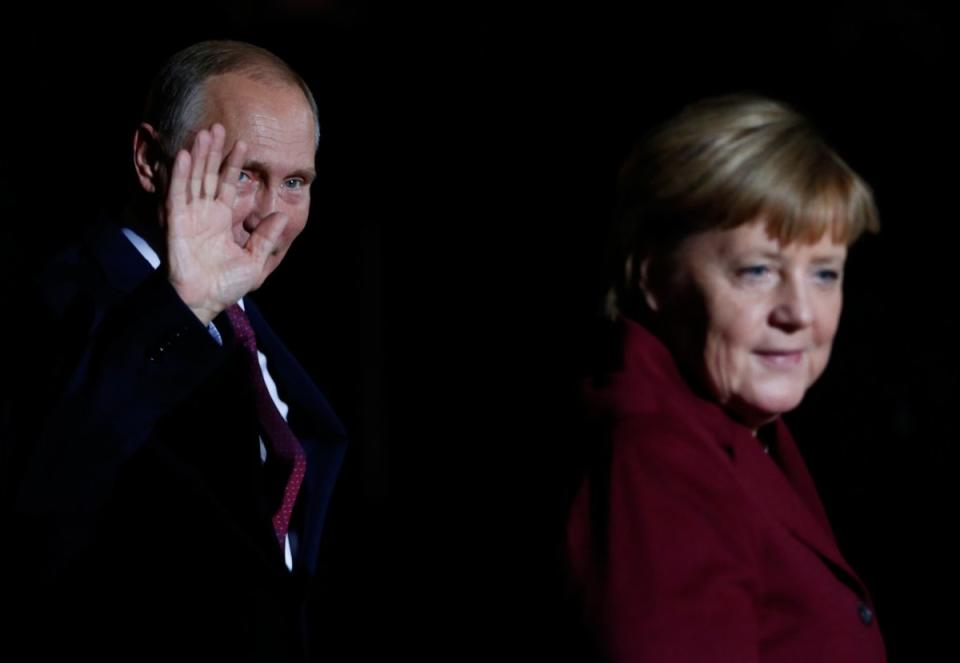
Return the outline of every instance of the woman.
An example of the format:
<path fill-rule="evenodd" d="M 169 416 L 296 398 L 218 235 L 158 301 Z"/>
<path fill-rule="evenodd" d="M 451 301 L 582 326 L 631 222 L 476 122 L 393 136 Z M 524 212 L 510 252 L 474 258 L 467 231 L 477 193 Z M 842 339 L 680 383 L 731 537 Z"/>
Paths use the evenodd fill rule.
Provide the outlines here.
<path fill-rule="evenodd" d="M 864 231 L 877 231 L 876 211 L 869 188 L 818 136 L 807 121 L 786 105 L 762 98 L 737 96 L 706 100 L 689 107 L 643 141 L 621 173 L 617 274 L 607 302 L 616 332 L 615 360 L 586 386 L 588 408 L 602 435 L 594 463 L 578 493 L 566 527 L 569 561 L 603 652 L 612 661 L 731 661 L 877 662 L 886 658 L 868 592 L 839 552 L 812 481 L 780 415 L 796 407 L 827 364 L 842 305 L 843 268 L 848 246 Z"/>

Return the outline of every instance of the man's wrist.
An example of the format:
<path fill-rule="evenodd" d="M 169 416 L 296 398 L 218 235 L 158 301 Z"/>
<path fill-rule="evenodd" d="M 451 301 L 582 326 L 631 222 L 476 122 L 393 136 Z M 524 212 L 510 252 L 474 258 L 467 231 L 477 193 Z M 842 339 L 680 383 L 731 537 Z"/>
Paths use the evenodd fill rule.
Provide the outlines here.
<path fill-rule="evenodd" d="M 189 308 L 204 325 L 208 326 L 219 313 L 219 311 L 204 307 L 198 307 L 190 306 Z"/>

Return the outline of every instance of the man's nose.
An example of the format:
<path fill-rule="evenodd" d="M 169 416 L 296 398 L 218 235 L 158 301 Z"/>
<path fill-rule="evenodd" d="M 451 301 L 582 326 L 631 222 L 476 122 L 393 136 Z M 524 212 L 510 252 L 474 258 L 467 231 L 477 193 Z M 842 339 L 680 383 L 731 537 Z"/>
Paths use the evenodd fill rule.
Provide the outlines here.
<path fill-rule="evenodd" d="M 255 211 L 259 214 L 261 219 L 268 216 L 277 210 L 278 206 L 278 199 L 277 192 L 274 188 L 267 186 L 261 186 L 256 193 L 255 200 Z"/>
<path fill-rule="evenodd" d="M 253 206 L 250 212 L 244 220 L 244 227 L 248 232 L 252 232 L 259 224 L 262 220 L 278 210 L 278 201 L 276 192 L 265 186 L 258 189 L 254 196 Z"/>

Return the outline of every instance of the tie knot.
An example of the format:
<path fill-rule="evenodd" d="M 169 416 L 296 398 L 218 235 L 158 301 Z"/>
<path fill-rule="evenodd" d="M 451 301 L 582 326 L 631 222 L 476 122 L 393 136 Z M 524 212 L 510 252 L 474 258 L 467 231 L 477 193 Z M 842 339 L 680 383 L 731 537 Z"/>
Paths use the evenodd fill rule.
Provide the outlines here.
<path fill-rule="evenodd" d="M 257 349 L 254 331 L 244 310 L 238 304 L 234 304 L 226 309 L 227 317 L 236 337 L 245 348 L 254 354 Z"/>

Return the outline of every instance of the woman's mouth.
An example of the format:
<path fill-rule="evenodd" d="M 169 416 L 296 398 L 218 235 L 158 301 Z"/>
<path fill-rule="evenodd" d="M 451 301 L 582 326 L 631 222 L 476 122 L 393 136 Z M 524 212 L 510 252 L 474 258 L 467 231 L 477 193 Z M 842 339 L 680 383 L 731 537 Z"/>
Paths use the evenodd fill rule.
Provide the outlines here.
<path fill-rule="evenodd" d="M 757 355 L 764 364 L 771 367 L 781 369 L 788 369 L 797 366 L 801 363 L 804 352 L 803 350 L 768 350 L 757 350 L 753 353 Z"/>

